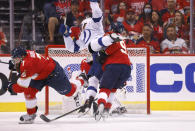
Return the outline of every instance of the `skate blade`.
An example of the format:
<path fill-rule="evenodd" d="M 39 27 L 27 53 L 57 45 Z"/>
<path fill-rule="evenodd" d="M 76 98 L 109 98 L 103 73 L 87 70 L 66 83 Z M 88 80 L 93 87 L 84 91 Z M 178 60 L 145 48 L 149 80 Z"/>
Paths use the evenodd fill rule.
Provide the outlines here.
<path fill-rule="evenodd" d="M 100 121 L 102 117 L 102 115 L 98 114 L 97 116 L 95 113 L 95 119 L 96 121 Z"/>
<path fill-rule="evenodd" d="M 30 122 L 18 122 L 18 124 L 33 124 L 35 122 L 32 121 Z"/>

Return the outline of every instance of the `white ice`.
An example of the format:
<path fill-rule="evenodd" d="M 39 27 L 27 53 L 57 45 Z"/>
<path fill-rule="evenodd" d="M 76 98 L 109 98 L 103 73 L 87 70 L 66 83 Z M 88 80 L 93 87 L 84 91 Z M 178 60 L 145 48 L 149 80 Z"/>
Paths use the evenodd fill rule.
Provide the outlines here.
<path fill-rule="evenodd" d="M 110 117 L 104 121 L 97 122 L 92 118 L 87 117 L 83 118 L 74 118 L 70 116 L 61 118 L 57 120 L 50 123 L 46 123 L 43 121 L 38 117 L 36 119 L 34 124 L 18 124 L 18 122 L 20 115 L 24 114 L 24 112 L 17 112 L 13 113 L 7 112 L 0 112 L 0 131 L 195 131 L 195 111 L 162 111 L 164 112 L 158 111 L 153 111 L 150 115 L 142 114 L 130 114 L 123 116 L 114 117 Z M 56 117 L 54 116 L 50 116 L 50 118 L 52 117 Z"/>

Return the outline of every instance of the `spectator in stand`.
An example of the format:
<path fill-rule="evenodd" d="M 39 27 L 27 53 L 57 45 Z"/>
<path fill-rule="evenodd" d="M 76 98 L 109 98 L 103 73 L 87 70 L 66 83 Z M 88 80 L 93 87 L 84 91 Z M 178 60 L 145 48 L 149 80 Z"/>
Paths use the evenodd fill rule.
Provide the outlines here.
<path fill-rule="evenodd" d="M 153 9 L 152 11 L 152 5 L 150 3 L 146 3 L 141 14 L 140 13 L 139 20 L 138 21 L 144 24 L 151 24 L 151 18 Z"/>
<path fill-rule="evenodd" d="M 159 11 L 166 8 L 166 0 L 150 0 L 150 2 L 153 8 L 153 10 L 155 10 Z"/>
<path fill-rule="evenodd" d="M 59 1 L 55 1 L 54 3 L 56 8 L 57 15 L 61 17 L 64 16 L 69 12 L 70 12 L 71 8 L 70 5 L 71 7 L 71 0 L 57 0 Z M 72 0 L 73 1 L 75 0 Z"/>
<path fill-rule="evenodd" d="M 91 10 L 89 0 L 78 0 L 79 2 L 79 12 L 81 12 L 85 14 L 85 13 L 90 12 L 91 12 Z"/>
<path fill-rule="evenodd" d="M 160 46 L 158 41 L 154 38 L 152 34 L 153 30 L 151 26 L 149 24 L 145 24 L 142 29 L 142 32 L 143 36 L 139 39 L 138 40 L 136 44 L 139 45 L 143 46 L 147 46 L 150 47 L 150 53 L 152 54 L 156 53 L 160 53 Z"/>
<path fill-rule="evenodd" d="M 190 8 L 190 0 L 177 0 L 177 10 L 181 11 L 182 13 L 183 14 L 184 14 L 186 9 Z"/>
<path fill-rule="evenodd" d="M 164 9 L 160 11 L 161 13 L 163 23 L 163 27 L 164 27 L 168 24 L 173 24 L 176 10 L 176 0 L 167 0 L 167 8 Z"/>
<path fill-rule="evenodd" d="M 73 0 L 72 2 L 71 0 L 71 11 L 67 13 L 67 16 L 66 25 L 70 26 L 68 27 L 77 26 L 78 25 L 77 20 L 78 15 L 79 17 L 79 4 L 77 0 Z"/>
<path fill-rule="evenodd" d="M 52 43 L 54 42 L 54 34 L 56 26 L 60 23 L 58 21 L 58 17 L 57 15 L 55 6 L 53 1 L 52 1 L 45 3 L 45 4 L 43 8 L 44 12 L 44 13 L 46 20 L 46 22 L 48 26 L 49 37 L 49 41 L 47 42 Z"/>
<path fill-rule="evenodd" d="M 117 8 L 120 2 L 124 0 L 105 0 L 104 6 L 105 10 L 104 12 L 106 17 L 108 14 L 112 14 L 117 13 Z"/>
<path fill-rule="evenodd" d="M 162 41 L 161 46 L 162 53 L 167 54 L 186 54 L 188 53 L 188 49 L 184 39 L 180 38 L 177 37 L 176 30 L 175 26 L 172 24 L 171 24 L 167 27 L 166 32 L 167 39 L 166 37 L 166 39 Z"/>
<path fill-rule="evenodd" d="M 132 39 L 135 43 L 136 41 L 139 37 L 141 35 L 142 27 L 143 25 L 138 22 L 137 23 L 136 16 L 136 15 L 133 9 L 129 8 L 126 14 L 126 17 L 124 21 L 123 20 L 123 24 L 124 28 L 128 31 L 131 41 Z"/>
<path fill-rule="evenodd" d="M 46 23 L 48 24 L 49 40 L 48 43 L 55 43 L 54 40 L 54 34 L 56 30 L 56 28 L 58 28 L 60 21 L 64 21 L 62 20 L 66 17 L 64 17 L 69 10 L 70 12 L 70 2 L 68 1 L 62 0 L 58 0 L 56 3 L 56 0 L 51 0 L 48 2 L 46 2 L 43 8 L 46 19 Z"/>
<path fill-rule="evenodd" d="M 124 21 L 127 8 L 127 7 L 125 2 L 120 2 L 117 8 L 117 13 L 113 14 L 114 22 L 123 22 Z"/>
<path fill-rule="evenodd" d="M 123 0 L 126 1 L 127 4 L 129 8 L 135 9 L 134 10 L 137 16 L 139 16 L 142 12 L 145 4 L 149 2 L 151 0 Z"/>
<path fill-rule="evenodd" d="M 163 31 L 161 17 L 159 13 L 157 12 L 159 11 L 153 11 L 152 14 L 151 23 L 153 30 L 153 34 L 154 38 L 156 38 L 159 42 L 160 43 L 163 39 Z"/>
<path fill-rule="evenodd" d="M 174 25 L 175 23 L 176 29 L 177 37 L 184 39 L 186 42 L 186 44 L 189 44 L 189 25 L 187 24 L 185 24 L 184 18 L 183 14 L 179 11 L 176 11 L 174 21 Z"/>
<path fill-rule="evenodd" d="M 112 18 L 114 14 L 117 14 L 118 10 L 118 8 L 117 8 L 119 4 L 122 0 L 105 0 L 104 3 L 104 18 L 105 32 L 111 31 L 110 30 L 110 22 L 108 16 L 109 18 L 109 14 Z"/>
<path fill-rule="evenodd" d="M 4 53 L 7 46 L 6 47 L 7 41 L 7 39 L 5 33 L 4 34 L 3 29 L 1 25 L 0 28 L 0 54 Z"/>

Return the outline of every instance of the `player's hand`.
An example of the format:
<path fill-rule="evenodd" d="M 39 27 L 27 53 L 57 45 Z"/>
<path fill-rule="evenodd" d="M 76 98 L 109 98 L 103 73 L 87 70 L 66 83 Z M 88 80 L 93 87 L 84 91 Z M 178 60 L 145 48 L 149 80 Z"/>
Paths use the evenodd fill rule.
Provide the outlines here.
<path fill-rule="evenodd" d="M 13 93 L 13 83 L 12 82 L 8 82 L 7 90 L 11 93 Z"/>
<path fill-rule="evenodd" d="M 12 70 L 16 70 L 15 67 L 15 66 L 12 60 L 9 60 L 9 69 Z"/>

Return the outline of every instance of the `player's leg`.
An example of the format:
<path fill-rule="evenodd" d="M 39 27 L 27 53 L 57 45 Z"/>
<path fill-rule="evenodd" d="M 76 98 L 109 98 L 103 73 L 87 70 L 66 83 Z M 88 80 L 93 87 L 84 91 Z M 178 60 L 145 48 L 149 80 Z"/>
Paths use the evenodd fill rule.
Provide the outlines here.
<path fill-rule="evenodd" d="M 123 38 L 120 34 L 114 33 L 110 33 L 112 34 L 108 34 L 101 37 L 97 39 L 92 40 L 90 44 L 89 43 L 89 48 L 93 49 L 91 50 L 96 52 L 99 51 L 104 47 L 107 47 L 114 43 L 122 40 L 126 38 Z"/>
<path fill-rule="evenodd" d="M 100 85 L 100 90 L 98 94 L 98 102 L 97 100 L 98 105 L 98 109 L 95 115 L 96 120 L 98 120 L 105 116 L 105 110 L 107 115 L 107 112 L 111 106 L 112 105 L 107 104 L 108 100 L 108 99 L 110 96 L 112 88 L 113 88 L 117 81 L 117 79 L 120 74 L 117 70 L 113 70 L 113 69 L 112 65 L 107 65 L 105 68 L 105 70 L 102 77 Z"/>
<path fill-rule="evenodd" d="M 93 107 L 95 109 L 97 108 L 95 103 L 94 102 L 94 98 L 96 97 L 98 85 L 99 84 L 99 80 L 94 76 L 92 77 L 90 77 L 88 83 L 89 81 L 89 85 L 86 91 L 86 98 L 85 102 L 83 106 L 79 111 L 79 112 L 84 113 L 88 112 L 92 105 L 92 103 L 94 104 Z"/>
<path fill-rule="evenodd" d="M 103 15 L 102 9 L 101 11 L 98 1 L 99 0 L 90 0 L 90 6 L 92 10 L 92 18 L 93 18 L 95 22 L 100 22 L 96 20 L 98 20 L 98 17 L 100 20 Z"/>
<path fill-rule="evenodd" d="M 120 90 L 124 90 L 122 89 L 124 86 L 124 84 L 130 76 L 131 72 L 131 70 L 130 66 L 121 64 L 122 65 L 116 65 L 121 69 L 120 72 L 120 76 L 117 81 L 116 86 L 115 84 L 114 89 Z M 116 109 L 112 110 L 112 114 L 113 113 L 121 114 L 127 112 L 126 108 L 125 107 L 121 105 L 120 101 L 116 98 L 115 94 L 114 96 L 112 100 L 111 101 L 110 99 L 111 103 L 115 104 L 115 108 Z M 121 92 L 119 93 L 123 93 L 125 92 Z M 116 91 L 115 90 L 114 95 L 115 93 Z"/>
<path fill-rule="evenodd" d="M 111 109 L 113 100 L 115 99 L 115 95 L 116 89 L 111 89 L 111 92 L 109 96 L 105 105 L 105 110 L 108 114 L 110 110 Z"/>
<path fill-rule="evenodd" d="M 105 67 L 105 69 L 100 85 L 100 91 L 98 95 L 98 107 L 97 116 L 103 116 L 104 114 L 105 108 L 108 108 L 108 111 L 110 107 L 108 106 L 111 106 L 113 98 L 113 96 L 112 96 L 116 91 L 116 89 L 120 88 L 123 83 L 129 78 L 130 74 L 130 67 L 126 65 L 118 64 L 110 64 Z M 111 90 L 109 94 L 107 89 Z M 113 94 L 111 94 L 112 90 L 113 92 Z M 110 93 L 111 95 L 111 98 L 110 95 Z M 110 99 L 108 98 L 110 97 Z"/>
<path fill-rule="evenodd" d="M 20 119 L 20 123 L 28 124 L 32 124 L 33 123 L 35 118 L 36 118 L 36 113 L 38 109 L 37 104 L 36 94 L 38 91 L 37 89 L 29 87 L 30 88 L 25 89 L 24 93 L 26 106 L 27 112 L 27 114 L 21 116 Z"/>
<path fill-rule="evenodd" d="M 102 69 L 102 65 L 98 62 L 96 61 L 97 53 L 93 53 L 93 62 L 92 66 L 91 66 L 89 71 L 88 74 L 89 79 L 88 80 L 88 87 L 86 93 L 86 99 L 85 103 L 83 107 L 79 112 L 83 112 L 83 113 L 87 111 L 89 110 L 87 109 L 90 109 L 95 97 L 96 97 L 98 87 L 100 78 L 101 78 L 103 73 Z"/>
<path fill-rule="evenodd" d="M 59 94 L 64 95 L 68 97 L 73 97 L 75 101 L 77 106 L 80 105 L 79 102 L 79 95 L 78 95 L 81 90 L 82 86 L 84 83 L 85 82 L 80 79 L 75 79 L 72 83 L 70 82 L 65 74 L 64 70 L 63 69 L 59 64 L 59 63 L 56 62 L 56 66 L 54 70 L 51 75 L 50 75 L 46 81 L 47 85 L 51 87 L 56 90 Z"/>

